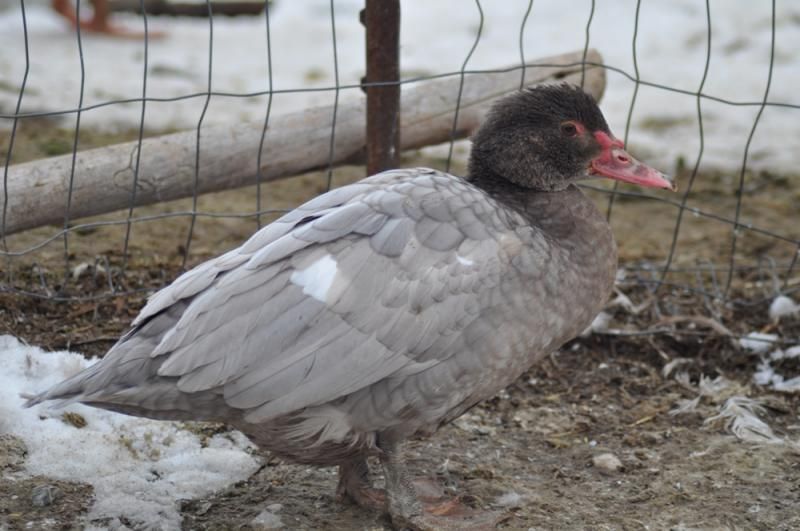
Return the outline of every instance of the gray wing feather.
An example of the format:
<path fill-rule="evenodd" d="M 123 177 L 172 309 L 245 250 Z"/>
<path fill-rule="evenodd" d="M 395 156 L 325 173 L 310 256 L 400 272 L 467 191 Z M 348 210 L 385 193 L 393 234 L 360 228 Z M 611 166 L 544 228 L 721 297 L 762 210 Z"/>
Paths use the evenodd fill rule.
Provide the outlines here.
<path fill-rule="evenodd" d="M 388 257 L 396 257 L 400 255 L 406 247 L 409 239 L 414 230 L 414 221 L 406 218 L 392 218 L 384 223 L 380 230 L 375 233 L 370 239 L 371 246 L 374 251 Z"/>
<path fill-rule="evenodd" d="M 439 251 L 455 250 L 464 239 L 464 234 L 459 230 L 457 226 L 451 223 L 438 221 L 433 218 L 426 217 L 415 224 L 416 236 L 424 246 Z"/>

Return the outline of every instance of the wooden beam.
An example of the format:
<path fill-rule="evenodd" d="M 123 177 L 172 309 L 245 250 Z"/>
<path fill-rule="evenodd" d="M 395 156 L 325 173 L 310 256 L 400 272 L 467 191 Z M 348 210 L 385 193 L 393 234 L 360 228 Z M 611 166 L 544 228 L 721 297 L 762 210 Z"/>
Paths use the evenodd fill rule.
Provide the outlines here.
<path fill-rule="evenodd" d="M 139 14 L 156 15 L 166 15 L 186 17 L 208 17 L 209 11 L 209 5 L 205 2 L 154 0 L 143 0 L 143 10 L 141 0 L 114 0 L 111 4 L 111 10 L 115 12 L 133 12 Z M 209 4 L 213 15 L 225 15 L 229 16 L 248 15 L 259 15 L 266 7 L 271 9 L 271 0 L 266 2 L 262 0 L 229 0 L 219 1 L 211 0 Z"/>
<path fill-rule="evenodd" d="M 65 218 L 72 154 L 10 166 L 8 176 L 8 207 L 5 227 L 0 227 L 0 233 L 9 234 L 49 224 L 62 224 Z M 261 177 L 265 181 L 287 177 L 326 167 L 328 163 L 333 108 L 329 106 L 276 116 L 270 122 L 264 142 L 269 156 L 262 160 Z M 77 154 L 70 212 L 70 220 L 97 215 L 129 207 L 134 179 L 132 162 L 137 149 L 137 141 L 81 151 Z M 196 191 L 201 194 L 256 184 L 257 157 L 263 124 L 258 121 L 202 128 Z M 136 206 L 140 206 L 192 196 L 195 190 L 196 131 L 188 131 L 146 139 L 142 142 Z M 405 84 L 400 120 L 402 149 L 412 149 L 449 141 L 458 100 L 460 75 Z M 520 68 L 500 73 L 465 75 L 456 131 L 457 138 L 466 137 L 478 127 L 492 100 L 519 88 L 522 74 Z M 353 163 L 364 159 L 366 108 L 363 99 L 339 105 L 334 142 L 333 164 Z M 582 51 L 541 60 L 525 69 L 524 85 L 558 81 L 580 83 Z M 585 89 L 599 100 L 605 87 L 604 68 L 587 66 Z M 598 52 L 590 51 L 586 62 L 600 64 L 602 60 Z"/>

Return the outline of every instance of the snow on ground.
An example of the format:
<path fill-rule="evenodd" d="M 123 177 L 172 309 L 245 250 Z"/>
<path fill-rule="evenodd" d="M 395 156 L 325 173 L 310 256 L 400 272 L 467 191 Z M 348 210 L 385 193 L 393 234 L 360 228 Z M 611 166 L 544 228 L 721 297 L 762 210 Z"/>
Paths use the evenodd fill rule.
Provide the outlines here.
<path fill-rule="evenodd" d="M 124 517 L 144 528 L 179 528 L 180 518 L 177 501 L 202 496 L 247 477 L 258 467 L 258 460 L 247 451 L 252 447 L 239 432 L 211 437 L 204 447 L 197 435 L 182 428 L 179 423 L 161 422 L 126 416 L 73 403 L 62 411 L 45 405 L 24 409 L 19 394 L 41 391 L 92 363 L 76 352 L 45 352 L 38 348 L 25 345 L 9 335 L 0 338 L 0 433 L 10 433 L 23 439 L 28 449 L 25 473 L 88 483 L 94 486 L 95 501 L 88 515 L 89 520 Z M 86 427 L 78 428 L 61 419 L 64 411 L 76 413 L 86 419 Z"/>
<path fill-rule="evenodd" d="M 764 97 L 770 56 L 770 3 L 745 0 L 712 0 L 710 4 L 712 33 L 710 67 L 703 92 L 715 97 L 741 102 L 759 102 Z M 693 92 L 700 87 L 706 55 L 705 0 L 678 0 L 670 2 L 642 2 L 636 44 L 640 79 Z M 276 1 L 270 14 L 274 90 L 329 87 L 335 85 L 329 0 Z M 460 0 L 443 0 L 435 2 L 402 2 L 401 64 L 404 78 L 459 70 L 474 40 L 481 20 L 477 4 Z M 80 64 L 75 34 L 42 1 L 27 0 L 30 70 L 22 105 L 23 112 L 76 109 L 80 96 Z M 680 155 L 692 166 L 700 149 L 695 97 L 641 86 L 635 104 L 630 135 L 633 149 L 644 158 L 670 172 Z M 168 37 L 150 42 L 147 95 L 154 98 L 170 98 L 207 90 L 209 27 L 208 19 L 149 17 L 150 29 L 166 31 Z M 213 19 L 212 90 L 245 94 L 268 89 L 265 16 Z M 99 105 L 113 100 L 142 97 L 144 47 L 141 42 L 86 35 L 82 38 L 85 72 L 84 106 Z M 571 2 L 567 10 L 561 0 L 535 0 L 522 39 L 527 60 L 582 48 L 591 0 Z M 759 108 L 755 106 L 733 106 L 704 99 L 705 165 L 735 171 L 741 166 L 744 147 Z M 482 2 L 484 22 L 480 41 L 467 68 L 487 69 L 519 64 L 520 27 L 529 1 Z M 763 112 L 750 150 L 749 167 L 796 173 L 795 154 L 800 146 L 800 110 L 770 106 Z M 633 0 L 607 0 L 597 3 L 590 31 L 590 45 L 600 50 L 607 64 L 635 76 L 632 49 L 636 4 Z M 794 88 L 800 84 L 796 50 L 800 42 L 800 4 L 780 1 L 777 7 L 774 71 L 768 100 L 799 105 Z M 20 8 L 15 1 L 0 9 L 0 112 L 12 114 L 26 67 Z M 335 0 L 335 25 L 341 84 L 357 84 L 364 71 L 364 31 L 357 19 L 363 0 Z M 193 128 L 200 118 L 205 100 L 204 96 L 178 102 L 148 102 L 145 123 L 150 130 Z M 242 98 L 212 97 L 204 124 L 264 119 L 266 96 Z M 635 83 L 610 70 L 603 106 L 613 130 L 622 138 Z M 83 113 L 82 123 L 91 127 L 128 128 L 139 125 L 140 103 L 106 105 Z M 273 112 L 280 113 L 333 102 L 333 91 L 274 95 Z M 117 14 L 114 19 L 130 28 L 143 28 L 142 18 L 129 14 Z M 341 91 L 342 99 L 361 96 L 357 88 Z M 74 123 L 74 114 L 66 116 L 65 123 Z M 6 128 L 12 121 L 0 119 Z"/>

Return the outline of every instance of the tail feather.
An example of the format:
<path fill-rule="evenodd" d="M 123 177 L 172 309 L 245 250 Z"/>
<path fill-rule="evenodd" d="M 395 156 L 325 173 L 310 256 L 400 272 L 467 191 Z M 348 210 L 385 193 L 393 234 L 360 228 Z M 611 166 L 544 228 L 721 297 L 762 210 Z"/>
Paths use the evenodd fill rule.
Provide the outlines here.
<path fill-rule="evenodd" d="M 143 323 L 121 338 L 101 360 L 60 383 L 41 393 L 24 395 L 24 407 L 31 407 L 46 401 L 58 401 L 57 408 L 76 402 L 104 409 L 153 418 L 185 420 L 213 420 L 239 417 L 241 412 L 230 407 L 221 396 L 221 391 L 210 390 L 197 393 L 184 393 L 177 386 L 177 377 L 158 376 L 158 370 L 168 356 L 162 355 L 153 357 L 152 353 L 170 327 L 178 320 L 187 303 L 176 303 L 169 309 Z"/>
<path fill-rule="evenodd" d="M 25 393 L 20 395 L 27 401 L 22 406 L 29 408 L 46 401 L 55 400 L 59 401 L 57 407 L 63 407 L 72 403 L 81 401 L 85 383 L 92 374 L 96 372 L 97 364 L 75 375 L 43 392 L 36 394 Z"/>
<path fill-rule="evenodd" d="M 218 392 L 208 391 L 197 393 L 183 393 L 176 385 L 177 377 L 157 377 L 157 368 L 163 360 L 141 357 L 120 360 L 120 356 L 107 356 L 106 358 L 45 391 L 37 394 L 27 394 L 22 397 L 27 400 L 23 405 L 28 408 L 47 401 L 55 401 L 54 407 L 61 408 L 73 403 L 82 403 L 90 406 L 131 415 L 166 420 L 198 420 L 215 421 L 238 418 L 242 414 L 225 403 Z"/>

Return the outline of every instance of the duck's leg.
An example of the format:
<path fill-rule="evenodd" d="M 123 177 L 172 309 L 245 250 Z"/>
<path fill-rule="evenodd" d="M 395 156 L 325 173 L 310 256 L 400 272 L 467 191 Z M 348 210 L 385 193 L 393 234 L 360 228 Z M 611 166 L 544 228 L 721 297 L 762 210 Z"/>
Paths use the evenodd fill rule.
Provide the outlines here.
<path fill-rule="evenodd" d="M 373 488 L 369 480 L 369 469 L 365 457 L 357 457 L 339 465 L 339 481 L 336 492 L 337 500 L 342 501 L 348 498 L 363 508 L 384 512 L 386 507 L 386 494 L 384 490 Z"/>
<path fill-rule="evenodd" d="M 387 506 L 393 524 L 399 529 L 408 528 L 419 531 L 438 530 L 442 531 L 494 529 L 498 523 L 510 517 L 508 513 L 477 511 L 465 506 L 456 498 L 432 495 L 420 497 L 408 472 L 398 444 L 381 444 L 382 453 L 381 460 L 385 474 Z M 421 489 L 428 482 L 419 481 Z"/>
<path fill-rule="evenodd" d="M 423 507 L 417 495 L 401 454 L 399 445 L 393 442 L 380 445 L 383 452 L 380 457 L 385 476 L 387 508 L 393 523 L 398 526 L 412 526 L 414 521 L 423 516 Z"/>

